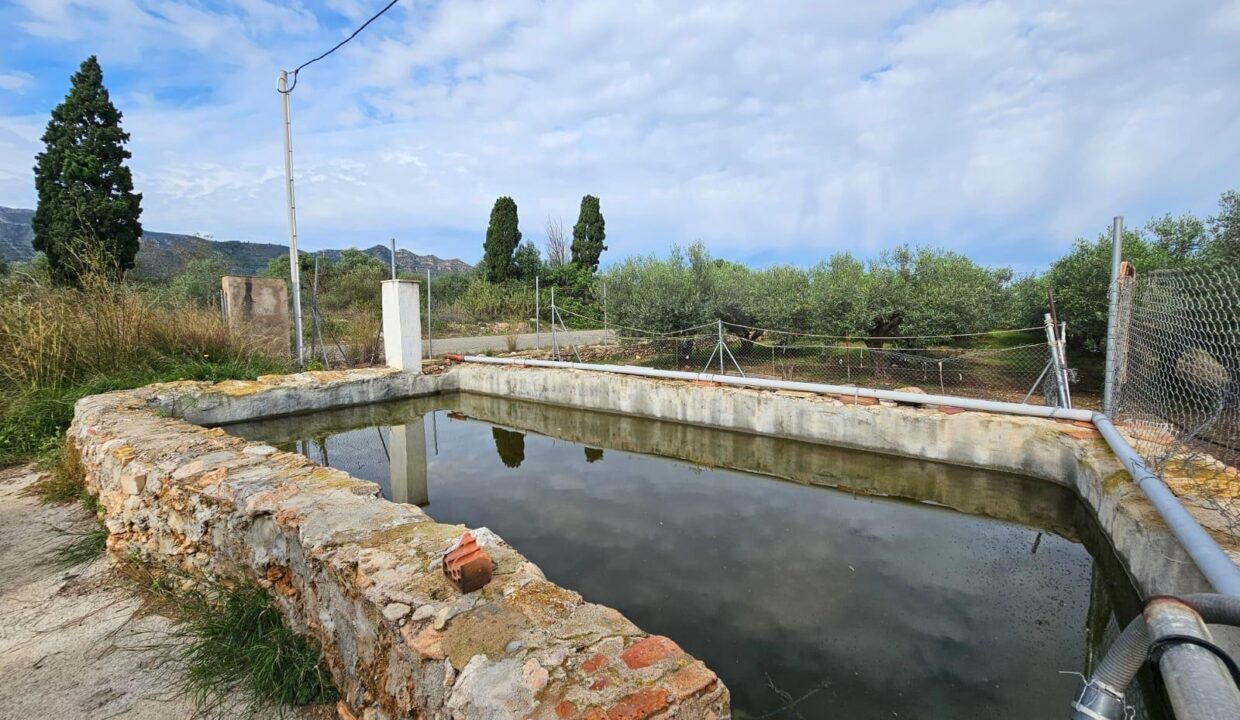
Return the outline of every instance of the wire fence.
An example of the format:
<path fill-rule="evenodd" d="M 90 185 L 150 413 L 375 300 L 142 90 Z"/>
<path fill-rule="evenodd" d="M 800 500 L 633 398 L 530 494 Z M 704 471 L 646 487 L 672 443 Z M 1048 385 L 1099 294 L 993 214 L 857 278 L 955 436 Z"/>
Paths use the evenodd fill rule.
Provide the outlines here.
<path fill-rule="evenodd" d="M 1205 505 L 1232 532 L 1240 532 L 1240 359 L 1240 273 L 1233 267 L 1157 271 L 1120 280 L 1120 303 L 1116 319 L 1117 351 L 1114 363 L 1116 403 L 1115 422 L 1130 436 L 1133 446 L 1150 468 L 1182 496 L 1189 494 Z"/>
<path fill-rule="evenodd" d="M 624 364 L 695 372 L 892 389 L 912 387 L 925 392 L 1040 404 L 1060 404 L 1059 383 L 1064 374 L 1053 371 L 1052 350 L 1044 328 L 1023 328 L 956 335 L 855 339 L 776 330 L 718 321 L 673 332 L 658 332 L 609 324 L 604 344 L 584 345 L 561 341 L 570 326 L 584 327 L 591 318 L 558 308 L 549 313 L 548 326 L 556 329 L 557 337 L 547 336 L 552 358 L 591 363 Z"/>

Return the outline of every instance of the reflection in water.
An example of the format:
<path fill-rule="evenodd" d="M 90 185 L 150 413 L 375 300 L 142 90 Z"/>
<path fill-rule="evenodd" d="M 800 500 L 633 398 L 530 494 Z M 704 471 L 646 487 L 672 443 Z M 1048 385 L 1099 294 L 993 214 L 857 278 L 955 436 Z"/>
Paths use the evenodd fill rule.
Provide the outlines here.
<path fill-rule="evenodd" d="M 492 431 L 495 447 L 501 461 L 506 467 L 514 469 L 519 468 L 524 460 L 525 452 L 525 437 L 523 433 L 511 431 L 500 427 L 493 427 Z"/>
<path fill-rule="evenodd" d="M 235 426 L 233 433 L 278 443 L 323 434 L 327 440 L 309 451 L 356 475 L 380 483 L 389 498 L 428 502 L 427 512 L 438 521 L 490 527 L 539 565 L 550 579 L 620 611 L 649 632 L 668 635 L 716 670 L 730 687 L 735 718 L 1047 718 L 1062 717 L 1080 682 L 1059 670 L 1086 671 L 1113 620 L 1111 599 L 1131 589 L 1107 583 L 1080 540 L 1101 548 L 1075 497 L 1057 486 L 1014 476 L 618 416 L 461 395 Z M 416 452 L 418 438 L 439 444 L 439 455 Z M 427 438 L 422 417 L 432 412 L 435 439 Z M 510 468 L 505 483 L 493 482 L 500 466 Z M 499 455 L 482 451 L 491 438 Z"/>

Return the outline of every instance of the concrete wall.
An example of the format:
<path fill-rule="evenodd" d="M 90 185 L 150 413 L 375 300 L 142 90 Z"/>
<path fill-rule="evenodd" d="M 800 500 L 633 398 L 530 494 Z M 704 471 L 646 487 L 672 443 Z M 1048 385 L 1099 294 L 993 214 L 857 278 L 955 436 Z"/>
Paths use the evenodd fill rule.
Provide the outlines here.
<path fill-rule="evenodd" d="M 1014 473 L 1057 483 L 1074 490 L 1092 511 L 1142 595 L 1209 592 L 1209 584 L 1095 430 L 1072 423 L 987 413 L 887 405 L 856 405 L 838 397 L 714 386 L 586 371 L 526 367 L 464 364 L 452 370 L 457 390 L 768 435 Z M 1212 514 L 1198 507 L 1191 497 L 1184 500 L 1235 560 L 1240 560 L 1240 545 Z"/>
<path fill-rule="evenodd" d="M 246 332 L 258 339 L 275 354 L 286 355 L 290 353 L 291 328 L 289 310 L 288 292 L 284 280 L 277 278 L 242 276 L 223 276 L 221 280 L 222 290 L 222 304 L 228 328 Z"/>

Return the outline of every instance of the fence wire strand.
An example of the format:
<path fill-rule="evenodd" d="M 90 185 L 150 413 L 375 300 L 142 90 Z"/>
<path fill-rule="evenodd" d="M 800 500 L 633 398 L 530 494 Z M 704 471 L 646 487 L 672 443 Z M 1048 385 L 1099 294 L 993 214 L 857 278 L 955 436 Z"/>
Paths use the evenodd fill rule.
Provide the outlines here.
<path fill-rule="evenodd" d="M 1240 530 L 1240 393 L 1240 275 L 1234 267 L 1157 271 L 1121 281 L 1117 334 L 1115 422 L 1130 436 L 1133 446 L 1150 468 L 1183 496 L 1187 494 L 1206 504 L 1232 533 Z"/>

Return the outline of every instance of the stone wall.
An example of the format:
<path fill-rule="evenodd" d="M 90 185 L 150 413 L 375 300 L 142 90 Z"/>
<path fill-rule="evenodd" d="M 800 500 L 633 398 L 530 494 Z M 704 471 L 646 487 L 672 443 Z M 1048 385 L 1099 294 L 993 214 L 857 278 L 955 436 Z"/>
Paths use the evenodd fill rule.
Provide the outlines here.
<path fill-rule="evenodd" d="M 464 364 L 436 376 L 381 370 L 311 373 L 221 384 L 175 383 L 86 398 L 79 402 L 70 434 L 82 451 L 90 484 L 106 505 L 110 549 L 201 574 L 248 573 L 267 585 L 293 626 L 319 639 L 349 710 L 365 718 L 725 718 L 729 694 L 713 673 L 665 638 L 647 635 L 613 610 L 585 602 L 580 596 L 546 581 L 536 567 L 488 531 L 477 533 L 496 562 L 494 581 L 481 591 L 462 596 L 450 586 L 437 565 L 465 528 L 436 523 L 417 508 L 379 499 L 377 486 L 263 444 L 250 443 L 203 426 L 446 392 L 464 391 L 783 437 L 1015 473 L 1071 487 L 1085 501 L 1143 595 L 1195 592 L 1209 585 L 1095 431 L 1079 424 L 924 406 L 863 405 L 850 398 L 720 387 L 595 372 Z M 1184 498 L 1234 558 L 1239 556 L 1236 539 Z M 758 456 L 764 472 L 781 473 L 778 462 Z"/>
<path fill-rule="evenodd" d="M 474 531 L 495 562 L 493 581 L 481 590 L 463 596 L 450 585 L 440 569 L 441 556 L 461 537 L 465 527 L 436 523 L 415 506 L 391 503 L 378 497 L 378 486 L 263 444 L 252 443 L 175 418 L 173 413 L 241 413 L 312 408 L 325 400 L 367 401 L 395 395 L 437 391 L 444 381 L 431 375 L 416 379 L 388 371 L 313 373 L 248 383 L 174 383 L 81 399 L 70 432 L 86 464 L 88 485 L 103 501 L 111 551 L 169 566 L 190 574 L 225 577 L 244 572 L 267 586 L 293 627 L 319 639 L 348 712 L 360 718 L 508 718 L 616 720 L 623 718 L 722 718 L 728 715 L 728 691 L 711 671 L 664 637 L 647 635 L 614 610 L 586 602 L 579 595 L 546 581 L 539 569 L 489 531 Z"/>

